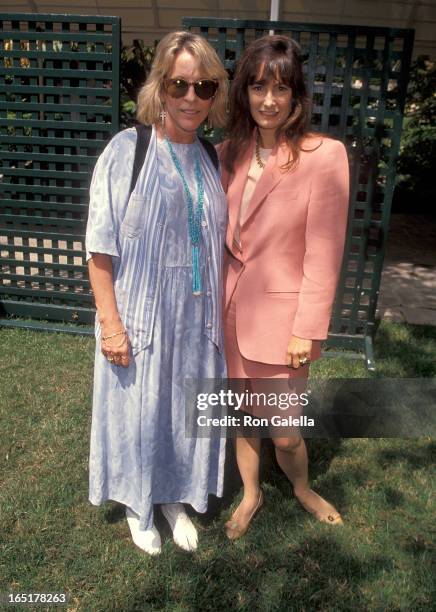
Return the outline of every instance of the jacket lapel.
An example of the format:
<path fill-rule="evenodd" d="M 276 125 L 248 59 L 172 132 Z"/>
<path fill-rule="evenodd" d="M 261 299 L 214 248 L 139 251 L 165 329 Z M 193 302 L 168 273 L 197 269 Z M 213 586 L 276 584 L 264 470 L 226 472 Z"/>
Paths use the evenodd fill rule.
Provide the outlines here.
<path fill-rule="evenodd" d="M 289 150 L 287 146 L 280 145 L 276 145 L 269 157 L 267 163 L 251 197 L 244 220 L 244 225 L 263 202 L 268 194 L 277 186 L 287 173 L 280 168 L 288 161 Z"/>
<path fill-rule="evenodd" d="M 243 194 L 247 180 L 248 173 L 254 149 L 254 139 L 249 144 L 240 162 L 237 166 L 235 173 L 231 178 L 228 187 L 227 194 L 229 209 L 229 220 L 226 241 L 228 248 L 237 259 L 241 259 L 241 255 L 238 249 L 235 248 L 233 242 L 236 225 L 238 221 L 239 210 Z"/>

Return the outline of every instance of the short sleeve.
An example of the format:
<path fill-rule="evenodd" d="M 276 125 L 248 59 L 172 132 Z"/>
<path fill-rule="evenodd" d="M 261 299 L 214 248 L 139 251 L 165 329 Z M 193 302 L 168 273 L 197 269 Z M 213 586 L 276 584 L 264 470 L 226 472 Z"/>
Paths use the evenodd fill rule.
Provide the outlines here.
<path fill-rule="evenodd" d="M 135 128 L 129 128 L 116 134 L 108 144 L 98 159 L 94 169 L 90 189 L 90 194 L 87 229 L 86 234 L 86 261 L 90 259 L 93 253 L 107 254 L 116 257 L 120 257 L 119 234 L 119 229 L 127 209 L 135 154 L 137 133 Z"/>

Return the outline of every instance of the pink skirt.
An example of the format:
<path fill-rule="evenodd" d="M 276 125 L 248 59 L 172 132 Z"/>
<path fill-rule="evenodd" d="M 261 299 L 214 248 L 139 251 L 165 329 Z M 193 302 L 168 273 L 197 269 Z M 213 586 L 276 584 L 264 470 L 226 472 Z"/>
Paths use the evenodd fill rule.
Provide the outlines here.
<path fill-rule="evenodd" d="M 306 389 L 310 365 L 308 364 L 297 369 L 293 369 L 286 366 L 263 363 L 246 359 L 241 353 L 238 344 L 236 328 L 236 300 L 233 299 L 225 313 L 224 322 L 226 357 L 228 376 L 232 380 L 231 388 L 240 392 L 247 391 L 248 394 L 256 394 L 267 397 L 269 401 L 247 402 L 243 407 L 244 411 L 257 417 L 271 418 L 273 414 L 284 418 L 300 416 L 302 411 L 301 403 L 297 399 Z M 278 396 L 275 403 L 274 395 Z M 284 401 L 286 396 L 288 401 Z"/>

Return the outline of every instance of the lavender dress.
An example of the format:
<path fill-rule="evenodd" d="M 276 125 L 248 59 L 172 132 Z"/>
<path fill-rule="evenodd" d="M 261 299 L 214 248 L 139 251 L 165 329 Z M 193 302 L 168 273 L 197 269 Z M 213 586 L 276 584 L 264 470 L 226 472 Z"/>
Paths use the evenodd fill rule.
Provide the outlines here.
<path fill-rule="evenodd" d="M 165 143 L 157 140 L 160 190 L 166 206 L 166 228 L 163 261 L 159 283 L 151 345 L 134 355 L 132 364 L 126 369 L 112 365 L 104 358 L 97 343 L 96 352 L 90 459 L 90 501 L 97 505 L 109 499 L 129 506 L 139 515 L 141 529 L 150 528 L 153 522 L 153 504 L 179 502 L 189 503 L 197 512 L 206 512 L 208 493 L 222 495 L 225 440 L 212 433 L 212 437 L 190 438 L 185 437 L 185 407 L 184 378 L 221 378 L 226 376 L 224 356 L 203 330 L 208 326 L 210 291 L 196 297 L 192 293 L 191 246 L 189 239 L 186 202 L 181 181 Z M 173 144 L 175 151 L 182 165 L 186 180 L 197 204 L 193 147 L 200 145 Z M 205 204 L 223 206 L 223 200 L 216 202 L 217 192 L 216 173 L 211 165 L 205 174 Z M 207 228 L 204 220 L 200 256 L 203 287 L 205 287 L 205 271 L 208 264 L 208 231 L 223 232 L 223 228 Z M 215 176 L 213 186 L 209 181 L 212 169 Z M 141 174 L 138 181 L 141 190 Z"/>

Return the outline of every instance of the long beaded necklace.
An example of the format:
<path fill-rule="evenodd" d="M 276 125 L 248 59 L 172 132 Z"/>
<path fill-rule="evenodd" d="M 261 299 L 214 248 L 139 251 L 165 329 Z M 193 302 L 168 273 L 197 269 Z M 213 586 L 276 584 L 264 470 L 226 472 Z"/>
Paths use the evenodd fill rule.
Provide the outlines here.
<path fill-rule="evenodd" d="M 196 296 L 201 295 L 202 290 L 199 260 L 199 246 L 201 234 L 201 218 L 203 214 L 204 192 L 204 183 L 201 168 L 197 143 L 195 150 L 195 177 L 197 185 L 198 203 L 196 210 L 194 212 L 193 198 L 184 175 L 182 167 L 169 138 L 165 134 L 164 139 L 168 147 L 173 162 L 181 179 L 187 202 L 188 218 L 188 226 L 191 243 L 192 253 L 192 293 Z"/>

